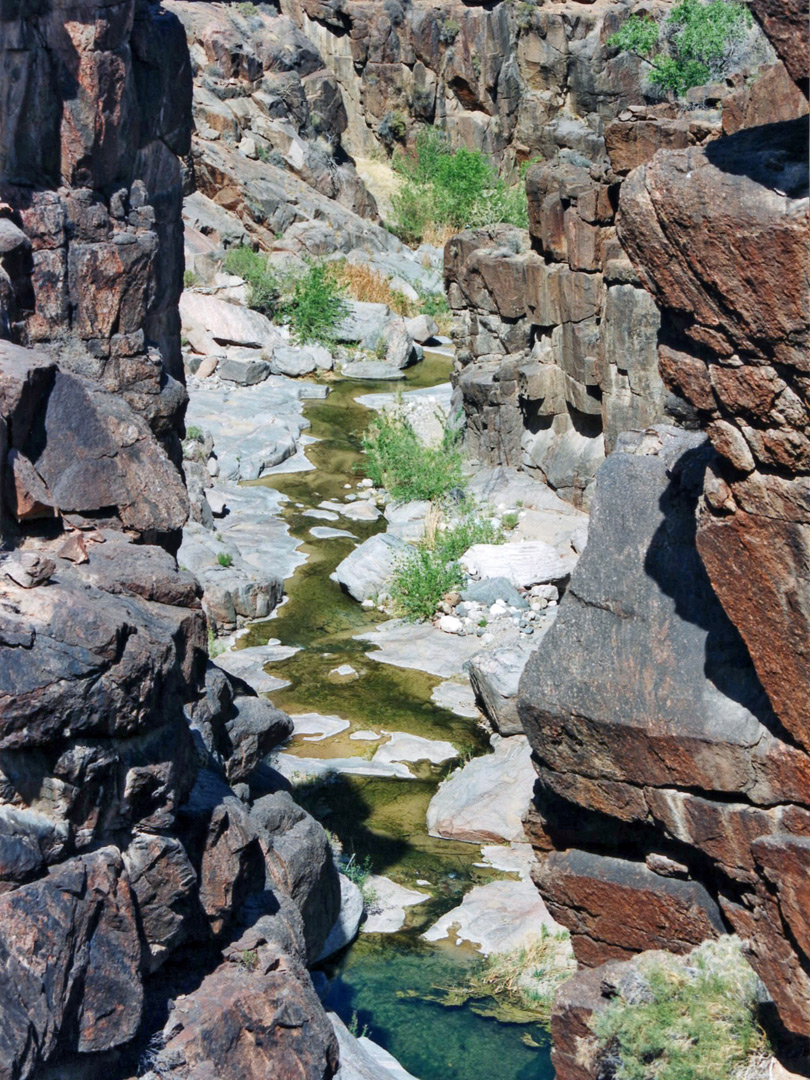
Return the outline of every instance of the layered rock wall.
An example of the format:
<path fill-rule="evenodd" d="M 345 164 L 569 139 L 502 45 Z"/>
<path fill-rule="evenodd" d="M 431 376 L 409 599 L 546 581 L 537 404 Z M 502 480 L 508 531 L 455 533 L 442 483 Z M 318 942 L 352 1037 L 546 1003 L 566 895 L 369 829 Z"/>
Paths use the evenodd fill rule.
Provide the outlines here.
<path fill-rule="evenodd" d="M 0 20 L 0 798 L 0 1077 L 16 1080 L 142 1074 L 144 1061 L 166 1077 L 244 1076 L 247 1069 L 321 1080 L 337 1069 L 337 1044 L 305 968 L 319 954 L 339 908 L 339 882 L 325 834 L 286 794 L 258 784 L 257 765 L 292 730 L 289 718 L 208 662 L 199 584 L 173 558 L 189 504 L 178 466 L 184 407 L 177 302 L 182 286 L 182 156 L 190 147 L 191 68 L 182 25 L 156 3 L 45 2 L 1 7 Z"/>
<path fill-rule="evenodd" d="M 520 713 L 533 748 L 539 778 L 527 827 L 539 856 L 534 878 L 556 918 L 570 926 L 579 963 L 600 970 L 582 975 L 561 995 L 555 1026 L 557 1075 L 568 1080 L 600 1075 L 587 1017 L 603 1000 L 600 990 L 622 978 L 614 964 L 650 947 L 686 953 L 696 941 L 733 929 L 743 939 L 789 1033 L 810 1035 L 810 960 L 804 892 L 810 832 L 807 737 L 805 728 L 807 544 L 804 443 L 807 431 L 808 233 L 807 106 L 800 88 L 784 80 L 807 49 L 807 37 L 789 33 L 790 11 L 753 5 L 786 65 L 770 69 L 754 98 L 756 82 L 723 111 L 724 138 L 662 149 L 631 172 L 620 188 L 617 236 L 661 314 L 657 356 L 665 387 L 688 405 L 701 431 L 659 426 L 622 437 L 597 476 L 589 540 L 554 626 L 527 667 L 520 689 Z M 771 78 L 786 88 L 773 98 L 764 92 Z"/>

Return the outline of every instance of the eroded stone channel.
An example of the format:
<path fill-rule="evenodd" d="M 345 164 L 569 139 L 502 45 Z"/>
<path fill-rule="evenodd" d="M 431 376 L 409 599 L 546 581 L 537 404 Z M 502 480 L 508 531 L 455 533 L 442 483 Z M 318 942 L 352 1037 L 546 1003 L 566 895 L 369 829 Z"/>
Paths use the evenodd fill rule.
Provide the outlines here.
<path fill-rule="evenodd" d="M 429 836 L 426 824 L 427 807 L 439 783 L 458 762 L 435 765 L 423 761 L 408 764 L 414 779 L 334 774 L 319 780 L 293 776 L 296 796 L 361 864 L 367 857 L 375 873 L 427 894 L 426 900 L 406 909 L 406 924 L 395 934 L 363 933 L 344 953 L 322 966 L 330 984 L 326 1005 L 391 1052 L 407 1070 L 423 1080 L 491 1080 L 494 1068 L 504 1080 L 545 1080 L 552 1076 L 546 1032 L 539 1024 L 505 1024 L 466 1005 L 451 1009 L 432 1000 L 438 989 L 458 983 L 479 958 L 468 943 L 425 942 L 420 935 L 457 904 L 470 888 L 506 875 L 482 864 L 481 846 Z M 299 650 L 294 656 L 265 666 L 267 673 L 289 683 L 271 694 L 274 704 L 295 716 L 312 713 L 343 718 L 350 725 L 338 734 L 318 741 L 297 734 L 283 752 L 307 759 L 356 757 L 379 743 L 350 739 L 355 732 L 404 732 L 428 739 L 450 741 L 465 758 L 489 751 L 488 735 L 473 718 L 462 717 L 433 703 L 430 693 L 442 680 L 425 672 L 382 664 L 371 658 L 374 647 L 356 637 L 381 623 L 380 611 L 365 609 L 345 593 L 330 575 L 355 545 L 383 528 L 386 522 L 321 521 L 307 514 L 324 501 L 340 499 L 357 482 L 361 435 L 371 416 L 358 397 L 393 389 L 390 383 L 331 382 L 329 398 L 305 404 L 312 442 L 306 452 L 314 470 L 276 473 L 261 481 L 287 497 L 281 513 L 307 559 L 285 583 L 287 598 L 271 619 L 254 624 L 240 637 L 236 648 L 255 646 L 274 638 Z M 447 379 L 450 364 L 445 356 L 429 354 L 425 362 L 409 370 L 405 388 L 428 387 Z M 311 529 L 334 526 L 355 536 L 316 538 Z M 360 677 L 348 681 L 329 674 L 347 663 Z"/>

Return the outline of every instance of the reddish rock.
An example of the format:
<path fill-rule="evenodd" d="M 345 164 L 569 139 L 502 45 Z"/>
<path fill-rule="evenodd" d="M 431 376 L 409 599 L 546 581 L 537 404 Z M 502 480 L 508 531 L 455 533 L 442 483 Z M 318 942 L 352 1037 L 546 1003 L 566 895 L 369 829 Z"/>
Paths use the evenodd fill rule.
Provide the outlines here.
<path fill-rule="evenodd" d="M 677 953 L 685 953 L 705 939 L 724 933 L 724 925 L 717 905 L 703 886 L 696 882 L 661 876 L 650 871 L 645 864 L 573 850 L 566 852 L 552 852 L 542 859 L 533 871 L 533 876 L 553 917 L 569 929 L 578 963 L 594 968 L 610 959 L 624 959 L 648 949 L 663 949 Z"/>
<path fill-rule="evenodd" d="M 806 0 L 751 0 L 751 9 L 784 63 L 793 80 L 802 87 L 806 97 L 810 62 L 810 33 L 808 29 L 808 12 Z"/>

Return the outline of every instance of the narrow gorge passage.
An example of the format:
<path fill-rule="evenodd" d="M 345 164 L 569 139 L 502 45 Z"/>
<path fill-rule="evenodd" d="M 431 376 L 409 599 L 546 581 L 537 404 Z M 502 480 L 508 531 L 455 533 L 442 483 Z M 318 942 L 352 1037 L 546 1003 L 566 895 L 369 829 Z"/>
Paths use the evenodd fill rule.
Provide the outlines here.
<path fill-rule="evenodd" d="M 373 872 L 428 895 L 424 901 L 406 909 L 406 923 L 399 933 L 361 934 L 345 953 L 323 965 L 331 987 L 324 1003 L 361 1034 L 364 1030 L 419 1080 L 490 1080 L 495 1073 L 504 1080 L 548 1080 L 552 1077 L 547 1032 L 538 1024 L 505 1024 L 465 1006 L 449 1008 L 429 999 L 440 989 L 459 983 L 480 958 L 469 944 L 427 943 L 420 936 L 473 887 L 506 875 L 482 864 L 481 846 L 430 837 L 426 825 L 427 807 L 439 783 L 459 761 L 436 766 L 423 761 L 408 764 L 414 779 L 334 773 L 320 780 L 292 771 L 295 797 L 329 829 L 361 866 L 368 857 Z M 328 399 L 309 401 L 304 409 L 314 441 L 306 450 L 314 470 L 276 473 L 261 481 L 288 497 L 282 513 L 308 560 L 285 582 L 286 600 L 271 619 L 249 626 L 235 648 L 264 645 L 270 638 L 300 650 L 292 657 L 266 666 L 267 673 L 290 684 L 270 694 L 273 703 L 294 717 L 315 713 L 349 722 L 343 731 L 318 741 L 296 734 L 282 754 L 310 759 L 359 758 L 385 741 L 384 733 L 399 732 L 452 743 L 464 758 L 489 751 L 488 736 L 475 719 L 461 717 L 433 703 L 431 693 L 440 678 L 372 660 L 373 646 L 356 638 L 384 621 L 377 609 L 366 610 L 343 591 L 330 575 L 355 545 L 381 529 L 385 522 L 323 521 L 307 514 L 324 502 L 341 500 L 360 478 L 360 436 L 373 414 L 357 400 L 370 393 L 434 386 L 448 378 L 450 365 L 446 356 L 428 353 L 424 362 L 409 369 L 404 384 L 331 382 Z M 311 529 L 326 526 L 352 533 L 354 537 L 313 538 Z M 329 674 L 347 663 L 360 677 L 347 681 Z M 384 735 L 378 741 L 350 739 L 358 731 Z"/>

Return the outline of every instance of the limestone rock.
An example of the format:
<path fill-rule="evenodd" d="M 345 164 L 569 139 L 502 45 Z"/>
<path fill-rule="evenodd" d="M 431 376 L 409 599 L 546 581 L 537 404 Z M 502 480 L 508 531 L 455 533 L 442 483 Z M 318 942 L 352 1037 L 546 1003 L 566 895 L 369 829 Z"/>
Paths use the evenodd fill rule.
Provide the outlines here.
<path fill-rule="evenodd" d="M 394 535 L 383 533 L 371 537 L 353 550 L 338 566 L 335 572 L 339 583 L 358 601 L 375 598 L 387 588 L 398 561 L 402 559 L 410 549 L 409 545 Z"/>
<path fill-rule="evenodd" d="M 469 671 L 471 684 L 485 714 L 496 731 L 502 736 L 523 735 L 523 729 L 517 706 L 517 698 L 520 679 L 529 657 L 529 651 L 513 648 L 502 648 L 479 654 L 469 662 Z"/>

